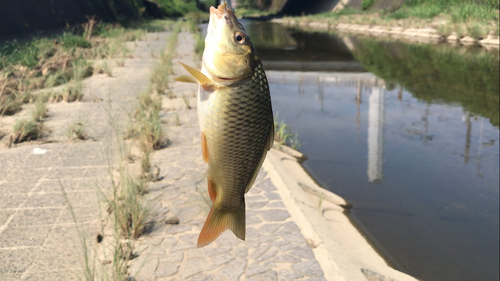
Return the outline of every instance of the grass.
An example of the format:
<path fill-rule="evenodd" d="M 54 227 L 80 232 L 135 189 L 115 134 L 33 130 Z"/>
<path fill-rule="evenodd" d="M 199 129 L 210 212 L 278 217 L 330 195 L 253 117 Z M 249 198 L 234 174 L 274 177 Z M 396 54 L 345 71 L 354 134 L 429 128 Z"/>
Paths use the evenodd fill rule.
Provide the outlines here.
<path fill-rule="evenodd" d="M 279 143 L 280 147 L 282 145 L 286 145 L 290 147 L 295 150 L 297 150 L 300 148 L 301 144 L 298 140 L 298 134 L 293 134 L 291 131 L 291 126 L 287 124 L 282 120 L 279 121 L 278 114 L 277 112 L 276 115 L 274 119 L 275 131 L 275 141 Z"/>
<path fill-rule="evenodd" d="M 19 101 L 25 94 L 38 89 L 54 87 L 63 84 L 68 84 L 67 88 L 69 93 L 52 99 L 58 101 L 64 100 L 73 101 L 81 99 L 81 80 L 91 75 L 93 71 L 92 66 L 87 60 L 116 58 L 119 66 L 123 66 L 123 58 L 130 56 L 130 51 L 124 42 L 142 40 L 147 31 L 154 30 L 158 31 L 163 30 L 173 23 L 170 21 L 154 21 L 138 23 L 131 28 L 127 28 L 114 24 L 99 23 L 90 17 L 88 22 L 82 25 L 82 32 L 66 32 L 55 38 L 36 38 L 26 43 L 21 43 L 14 41 L 5 43 L 0 48 L 0 115 L 13 115 L 21 109 L 21 105 Z M 111 75 L 110 66 L 103 68 L 106 74 Z"/>
<path fill-rule="evenodd" d="M 42 122 L 47 116 L 48 109 L 47 108 L 47 99 L 43 97 L 39 97 L 35 103 L 34 104 L 34 108 L 32 109 L 31 116 L 33 119 L 34 120 L 38 122 Z"/>
<path fill-rule="evenodd" d="M 155 68 L 151 77 L 151 81 L 154 89 L 156 90 L 158 94 L 166 94 L 169 87 L 170 77 L 171 72 L 172 74 L 172 60 L 175 54 L 175 48 L 177 41 L 178 34 L 181 30 L 181 22 L 178 22 L 175 26 L 173 32 L 168 40 L 166 51 L 161 52 L 159 62 L 155 66 Z"/>
<path fill-rule="evenodd" d="M 86 123 L 78 121 L 79 122 L 75 122 L 69 126 L 68 131 L 68 138 L 74 140 L 84 140 L 88 138 L 88 134 L 86 132 L 87 127 Z"/>
<path fill-rule="evenodd" d="M 108 77 L 112 77 L 112 70 L 113 70 L 111 65 L 106 62 L 103 62 L 94 69 L 96 71 L 99 73 L 103 73 L 107 75 Z"/>
<path fill-rule="evenodd" d="M 326 22 L 333 26 L 342 23 L 389 26 L 408 28 L 435 28 L 443 35 L 448 35 L 455 32 L 463 36 L 471 36 L 475 38 L 482 38 L 490 33 L 498 34 L 499 26 L 499 6 L 498 1 L 482 0 L 435 0 L 431 1 L 423 0 L 408 0 L 400 7 L 390 7 L 385 10 L 375 10 L 376 4 L 381 0 L 364 0 L 362 3 L 363 11 L 358 11 L 348 8 L 334 12 L 325 13 L 303 17 L 287 18 L 297 22 L 309 22 L 313 21 L 322 22 Z M 446 33 L 441 33 L 441 31 L 446 31 Z"/>
<path fill-rule="evenodd" d="M 41 137 L 42 131 L 42 125 L 34 120 L 28 119 L 23 119 L 21 120 L 17 120 L 13 125 L 11 136 L 11 143 L 19 143 L 28 141 L 35 140 Z"/>
<path fill-rule="evenodd" d="M 201 56 L 203 53 L 205 46 L 205 42 L 203 37 L 201 34 L 200 30 L 195 21 L 189 20 L 188 23 L 190 33 L 192 33 L 195 41 L 195 53 Z"/>

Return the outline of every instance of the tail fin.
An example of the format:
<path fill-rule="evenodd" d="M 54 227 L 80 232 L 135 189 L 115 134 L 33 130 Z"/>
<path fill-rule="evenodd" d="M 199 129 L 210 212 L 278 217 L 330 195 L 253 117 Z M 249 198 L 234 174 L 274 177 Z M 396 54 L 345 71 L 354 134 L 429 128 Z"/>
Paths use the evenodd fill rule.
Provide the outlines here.
<path fill-rule="evenodd" d="M 240 207 L 240 208 L 234 211 L 225 211 L 218 209 L 213 206 L 201 231 L 199 237 L 197 245 L 198 248 L 203 247 L 209 244 L 215 240 L 222 232 L 229 228 L 240 240 L 245 240 L 245 203 L 243 202 Z"/>

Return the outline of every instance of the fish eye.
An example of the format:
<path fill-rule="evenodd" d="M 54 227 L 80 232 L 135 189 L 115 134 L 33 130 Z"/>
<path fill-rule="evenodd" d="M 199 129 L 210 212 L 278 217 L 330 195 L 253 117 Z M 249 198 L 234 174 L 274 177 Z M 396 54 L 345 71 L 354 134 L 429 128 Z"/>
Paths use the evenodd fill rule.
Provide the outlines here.
<path fill-rule="evenodd" d="M 235 40 L 240 43 L 241 43 L 241 44 L 245 42 L 245 35 L 239 32 L 236 32 L 235 35 Z"/>

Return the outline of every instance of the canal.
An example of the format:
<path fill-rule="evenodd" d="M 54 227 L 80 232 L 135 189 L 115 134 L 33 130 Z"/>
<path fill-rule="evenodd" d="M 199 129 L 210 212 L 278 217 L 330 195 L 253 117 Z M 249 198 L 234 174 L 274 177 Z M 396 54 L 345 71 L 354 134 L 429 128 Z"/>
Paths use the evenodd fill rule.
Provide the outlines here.
<path fill-rule="evenodd" d="M 302 164 L 323 187 L 345 198 L 353 204 L 348 216 L 393 267 L 423 280 L 499 280 L 499 52 L 472 47 L 456 47 L 446 44 L 437 45 L 413 44 L 394 41 L 390 42 L 360 37 L 299 31 L 268 22 L 243 21 L 265 65 L 269 78 L 274 110 L 285 123 L 289 124 L 301 143 L 300 150 L 310 158 Z"/>

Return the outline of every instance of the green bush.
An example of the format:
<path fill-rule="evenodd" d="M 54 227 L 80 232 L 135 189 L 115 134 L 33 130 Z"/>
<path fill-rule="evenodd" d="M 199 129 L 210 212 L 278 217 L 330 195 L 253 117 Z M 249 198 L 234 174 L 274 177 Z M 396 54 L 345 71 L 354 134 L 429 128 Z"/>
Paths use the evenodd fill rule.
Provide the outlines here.
<path fill-rule="evenodd" d="M 163 13 L 168 17 L 180 17 L 190 12 L 194 12 L 199 11 L 196 1 L 186 2 L 182 0 L 159 0 L 157 1 Z"/>
<path fill-rule="evenodd" d="M 60 37 L 60 41 L 62 45 L 65 49 L 70 49 L 78 47 L 83 48 L 91 48 L 92 44 L 82 36 L 79 36 L 65 33 Z"/>
<path fill-rule="evenodd" d="M 375 1 L 376 0 L 363 0 L 362 5 L 362 9 L 365 10 L 369 8 Z"/>

